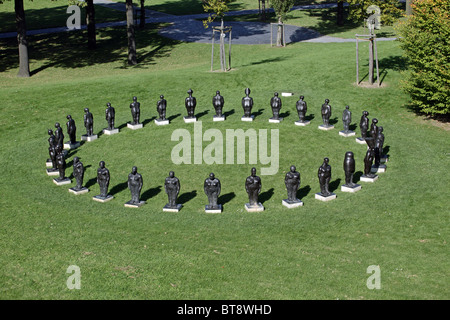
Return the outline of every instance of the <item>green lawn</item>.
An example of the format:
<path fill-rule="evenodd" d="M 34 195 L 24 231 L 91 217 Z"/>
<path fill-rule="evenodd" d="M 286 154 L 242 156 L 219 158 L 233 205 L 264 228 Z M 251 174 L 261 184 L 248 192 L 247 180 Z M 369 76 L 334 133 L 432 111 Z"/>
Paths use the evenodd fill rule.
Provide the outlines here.
<path fill-rule="evenodd" d="M 397 42 L 379 42 L 378 50 L 383 88 L 371 89 L 355 87 L 354 43 L 330 44 L 296 43 L 283 48 L 271 48 L 267 45 L 233 45 L 233 72 L 210 72 L 210 44 L 180 43 L 158 37 L 155 24 L 137 33 L 139 66 L 126 66 L 126 34 L 123 28 L 99 31 L 98 48 L 94 53 L 85 49 L 85 32 L 45 36 L 30 36 L 31 79 L 16 78 L 17 69 L 15 39 L 1 41 L 0 72 L 0 143 L 1 172 L 4 182 L 0 186 L 0 266 L 0 299 L 448 299 L 449 175 L 446 164 L 449 158 L 449 131 L 425 121 L 408 109 L 408 98 L 399 88 L 404 62 Z M 193 88 L 203 129 L 217 128 L 225 135 L 226 129 L 278 129 L 280 138 L 279 170 L 276 175 L 262 176 L 264 213 L 247 213 L 244 208 L 247 198 L 243 183 L 254 165 L 260 173 L 261 164 L 172 164 L 171 151 L 178 141 L 170 141 L 174 129 L 186 128 L 193 135 L 193 125 L 183 123 L 185 96 L 188 88 Z M 82 124 L 83 108 L 88 107 L 94 113 L 95 133 L 105 128 L 104 110 L 108 101 L 116 108 L 116 122 L 121 134 L 101 137 L 69 153 L 67 175 L 72 175 L 72 159 L 76 154 L 87 167 L 84 182 L 91 189 L 87 195 L 74 196 L 67 191 L 68 186 L 57 187 L 45 173 L 45 160 L 48 156 L 47 130 L 56 122 L 65 123 L 67 114 L 71 114 L 77 123 L 78 136 L 85 132 Z M 363 189 L 354 194 L 340 192 L 344 177 L 342 164 L 346 150 L 354 151 L 357 164 L 357 179 L 362 173 L 365 147 L 337 134 L 342 127 L 340 116 L 348 103 L 356 126 L 363 110 L 369 111 L 369 118 L 377 117 L 386 137 L 385 147 L 390 157 L 387 170 L 374 184 L 363 183 Z M 280 204 L 285 197 L 284 175 L 293 163 L 300 172 L 302 179 L 299 194 L 304 203 L 304 207 L 288 210 Z M 203 210 L 207 201 L 202 182 L 213 171 L 222 183 L 223 214 L 207 215 Z M 332 188 L 338 197 L 327 204 L 314 199 L 314 194 L 320 190 L 316 172 L 325 157 L 329 157 L 332 168 Z M 132 166 L 137 166 L 144 179 L 142 197 L 148 204 L 138 209 L 125 208 L 123 204 L 131 198 L 125 182 Z M 162 184 L 171 169 L 181 181 L 180 201 L 185 207 L 178 213 L 163 212 L 162 208 L 168 200 Z M 91 201 L 100 189 L 95 182 L 96 170 L 101 159 L 111 171 L 110 193 L 116 198 L 104 204 Z M 278 125 L 267 123 L 271 115 L 269 101 L 275 91 L 296 93 L 293 97 L 282 97 L 285 120 Z M 320 106 L 325 98 L 330 98 L 336 129 L 326 132 L 318 130 Z M 257 115 L 255 123 L 243 123 L 241 101 L 246 87 L 251 88 Z M 131 120 L 129 104 L 136 94 L 141 104 L 144 129 L 136 131 L 128 130 L 125 123 Z M 305 97 L 312 122 L 308 127 L 296 127 L 295 103 L 301 93 Z M 213 123 L 211 100 L 217 89 L 225 98 L 226 122 Z M 168 100 L 167 116 L 172 120 L 169 126 L 157 127 L 153 122 L 160 93 Z M 381 290 L 370 290 L 366 287 L 367 267 L 379 264 L 381 272 Z M 76 264 L 81 270 L 81 290 L 68 290 L 66 268 Z M 362 77 L 368 62 L 362 60 Z"/>

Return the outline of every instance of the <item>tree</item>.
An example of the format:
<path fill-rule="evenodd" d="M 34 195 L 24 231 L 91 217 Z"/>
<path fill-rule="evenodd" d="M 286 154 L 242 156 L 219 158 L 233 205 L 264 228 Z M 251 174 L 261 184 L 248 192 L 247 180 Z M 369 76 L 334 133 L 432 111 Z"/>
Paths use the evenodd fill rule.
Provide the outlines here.
<path fill-rule="evenodd" d="M 387 25 L 392 25 L 399 18 L 403 15 L 403 12 L 400 8 L 401 5 L 398 0 L 345 0 L 349 5 L 349 19 L 355 22 L 361 22 L 367 18 L 367 8 L 372 5 L 378 6 L 381 10 L 380 23 Z"/>
<path fill-rule="evenodd" d="M 145 26 L 145 22 L 146 18 L 145 11 L 145 0 L 140 0 L 140 24 L 139 26 L 142 30 Z"/>
<path fill-rule="evenodd" d="M 409 70 L 407 78 L 402 83 L 403 89 L 410 95 L 413 107 L 421 111 L 432 115 L 443 114 L 450 114 L 450 14 L 448 9 L 450 6 L 450 0 L 415 0 L 412 5 L 412 15 L 404 22 L 400 22 L 399 29 L 400 36 L 399 40 L 408 60 Z"/>
<path fill-rule="evenodd" d="M 128 48 L 128 64 L 131 65 L 137 65 L 136 48 L 135 34 L 134 27 L 134 19 L 133 4 L 132 0 L 126 0 L 126 8 L 127 26 Z"/>
<path fill-rule="evenodd" d="M 274 10 L 278 21 L 277 36 L 277 46 L 283 46 L 282 36 L 283 34 L 284 29 L 283 22 L 285 21 L 287 13 L 290 11 L 294 4 L 294 0 L 271 0 L 272 7 Z"/>
<path fill-rule="evenodd" d="M 26 34 L 26 28 L 25 13 L 23 4 L 23 0 L 15 0 L 15 11 L 16 15 L 17 35 L 18 42 L 19 60 L 19 68 L 18 77 L 30 77 L 29 63 L 28 52 L 28 46 Z"/>

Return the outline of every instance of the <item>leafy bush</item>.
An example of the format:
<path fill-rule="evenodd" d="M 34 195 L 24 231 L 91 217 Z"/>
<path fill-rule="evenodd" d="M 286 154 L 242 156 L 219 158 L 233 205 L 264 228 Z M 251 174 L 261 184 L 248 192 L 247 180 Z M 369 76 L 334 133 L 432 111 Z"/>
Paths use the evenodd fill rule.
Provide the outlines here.
<path fill-rule="evenodd" d="M 408 59 L 409 69 L 408 77 L 402 83 L 403 89 L 410 94 L 413 107 L 423 112 L 434 115 L 439 114 L 450 114 L 450 40 L 450 19 L 449 14 L 450 0 L 417 0 L 412 4 L 413 10 L 413 15 L 409 17 L 405 22 L 399 24 L 399 28 L 401 47 L 403 48 Z"/>

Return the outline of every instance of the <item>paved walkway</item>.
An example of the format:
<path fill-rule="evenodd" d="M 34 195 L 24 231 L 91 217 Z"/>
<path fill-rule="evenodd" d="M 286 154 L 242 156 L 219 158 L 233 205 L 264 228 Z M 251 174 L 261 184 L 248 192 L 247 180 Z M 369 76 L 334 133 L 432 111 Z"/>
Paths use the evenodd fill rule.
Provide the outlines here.
<path fill-rule="evenodd" d="M 213 22 L 209 28 L 205 29 L 201 20 L 207 18 L 207 13 L 177 16 L 151 10 L 146 10 L 146 23 L 170 23 L 169 26 L 159 31 L 160 35 L 176 40 L 188 42 L 210 43 L 212 39 L 212 30 L 211 26 L 218 26 L 220 22 Z M 232 27 L 232 44 L 271 44 L 271 28 L 273 28 L 273 42 L 275 42 L 276 32 L 276 26 L 269 23 L 257 22 L 248 22 L 230 21 L 225 24 Z M 290 25 L 285 25 L 285 39 L 286 43 L 297 42 L 317 42 L 322 43 L 355 42 L 355 39 L 348 39 L 322 35 L 316 31 L 302 27 Z M 126 10 L 125 3 L 120 3 L 109 0 L 94 0 L 94 4 L 122 11 Z M 47 33 L 54 33 L 70 31 L 67 27 L 60 27 L 58 28 L 52 28 L 26 31 L 28 35 L 33 35 Z M 295 6 L 291 10 L 304 10 L 322 8 L 335 8 L 337 4 L 332 3 L 326 4 Z M 125 26 L 127 21 L 118 21 L 120 22 L 97 23 L 95 28 L 101 28 L 121 26 Z M 258 9 L 252 10 L 231 11 L 226 14 L 229 16 L 253 14 L 258 13 Z M 18 36 L 16 32 L 0 33 L 0 38 L 9 38 Z M 377 38 L 377 41 L 389 41 L 394 40 L 397 38 Z M 86 29 L 85 24 L 81 29 Z"/>

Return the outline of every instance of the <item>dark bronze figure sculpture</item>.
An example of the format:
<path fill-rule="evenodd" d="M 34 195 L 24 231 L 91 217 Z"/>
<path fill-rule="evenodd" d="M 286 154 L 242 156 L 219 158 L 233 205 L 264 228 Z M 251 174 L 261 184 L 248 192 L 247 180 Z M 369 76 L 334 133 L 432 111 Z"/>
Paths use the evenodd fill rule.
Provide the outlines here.
<path fill-rule="evenodd" d="M 100 195 L 96 196 L 98 198 L 104 200 L 112 196 L 108 195 L 108 189 L 110 181 L 110 174 L 109 170 L 105 167 L 105 163 L 104 161 L 100 161 L 99 163 L 99 167 L 97 171 L 97 183 L 99 184 L 100 190 Z"/>
<path fill-rule="evenodd" d="M 142 175 L 137 172 L 137 168 L 138 167 L 134 166 L 131 172 L 128 176 L 128 187 L 131 193 L 131 200 L 125 204 L 135 205 L 139 205 L 142 203 L 139 199 L 143 184 L 143 180 Z"/>
<path fill-rule="evenodd" d="M 297 192 L 299 188 L 301 179 L 300 178 L 300 173 L 296 171 L 296 168 L 293 164 L 290 168 L 290 171 L 286 173 L 285 178 L 285 184 L 287 191 L 288 199 L 284 200 L 286 202 L 291 204 L 292 203 L 296 203 L 301 201 L 297 198 Z"/>
<path fill-rule="evenodd" d="M 65 177 L 66 163 L 63 153 L 57 153 L 56 158 L 57 167 L 59 172 L 59 177 L 54 179 L 56 180 L 54 181 L 61 182 L 64 180 L 65 180 L 69 179 Z"/>
<path fill-rule="evenodd" d="M 89 108 L 85 108 L 84 111 L 85 111 L 84 118 L 84 125 L 86 129 L 86 134 L 88 137 L 93 136 L 93 116 L 91 112 L 90 113 Z"/>
<path fill-rule="evenodd" d="M 56 157 L 57 153 L 56 148 L 56 138 L 54 135 L 52 130 L 50 128 L 48 131 L 48 135 L 50 136 L 48 139 L 49 146 L 48 151 L 49 149 L 49 154 L 50 158 L 49 159 L 52 163 L 52 168 L 48 169 L 47 170 L 48 173 L 57 171 L 58 170 L 57 167 Z"/>
<path fill-rule="evenodd" d="M 375 141 L 375 151 L 374 149 L 375 155 L 375 165 L 378 166 L 380 165 L 381 159 L 383 155 L 383 150 L 384 140 L 385 138 L 383 132 L 383 128 L 381 125 L 378 129 L 377 137 Z"/>
<path fill-rule="evenodd" d="M 190 88 L 187 92 L 189 96 L 185 98 L 185 105 L 187 112 L 187 117 L 185 118 L 195 118 L 195 109 L 197 102 L 196 103 L 196 98 L 192 96 L 193 92 L 192 88 L 191 90 Z"/>
<path fill-rule="evenodd" d="M 79 157 L 74 157 L 73 162 L 73 175 L 76 180 L 76 186 L 73 188 L 75 191 L 79 191 L 85 188 L 83 186 L 84 172 L 85 170 L 83 164 L 79 159 Z"/>
<path fill-rule="evenodd" d="M 321 109 L 321 113 L 324 127 L 328 127 L 330 126 L 329 122 L 332 112 L 331 106 L 329 104 L 329 99 L 325 99 L 325 103 L 322 105 Z"/>
<path fill-rule="evenodd" d="M 372 121 L 369 132 L 371 137 L 375 140 L 376 140 L 378 133 L 378 125 L 377 127 L 378 120 L 375 118 L 373 118 Z"/>
<path fill-rule="evenodd" d="M 160 100 L 158 100 L 157 105 L 157 111 L 159 115 L 159 119 L 156 120 L 161 121 L 167 120 L 166 119 L 166 114 L 167 102 L 165 98 L 164 100 L 164 95 L 160 95 Z"/>
<path fill-rule="evenodd" d="M 70 140 L 70 144 L 73 145 L 77 143 L 76 138 L 76 127 L 75 122 L 72 118 L 71 115 L 67 115 L 67 117 L 66 117 L 68 120 L 66 124 L 67 130 Z"/>
<path fill-rule="evenodd" d="M 329 163 L 329 158 L 325 157 L 324 160 L 323 164 L 319 167 L 318 172 L 318 176 L 320 187 L 321 192 L 320 193 L 321 196 L 326 197 L 332 195 L 332 194 L 329 190 L 329 183 L 331 179 L 331 166 L 327 163 Z"/>
<path fill-rule="evenodd" d="M 368 147 L 364 160 L 364 173 L 362 177 L 363 178 L 367 178 L 372 179 L 376 177 L 376 175 L 371 172 L 372 167 L 375 156 L 375 143 L 374 138 L 370 137 L 366 137 L 365 140 L 368 146 Z"/>
<path fill-rule="evenodd" d="M 246 88 L 245 91 L 246 96 L 242 98 L 242 106 L 244 110 L 244 117 L 246 118 L 250 118 L 253 105 L 253 98 L 252 98 L 249 96 L 251 91 L 250 90 L 249 88 Z"/>
<path fill-rule="evenodd" d="M 270 119 L 278 120 L 280 119 L 279 114 L 282 107 L 282 102 L 278 95 L 278 92 L 275 92 L 274 95 L 275 96 L 271 98 L 270 103 L 272 109 L 273 117 Z"/>
<path fill-rule="evenodd" d="M 347 105 L 344 110 L 343 113 L 342 118 L 344 130 L 342 131 L 345 133 L 349 133 L 350 131 L 349 127 L 351 123 L 352 118 L 351 117 L 351 111 L 349 110 L 349 106 Z"/>
<path fill-rule="evenodd" d="M 180 191 L 180 183 L 179 179 L 175 176 L 173 171 L 169 171 L 169 175 L 165 180 L 164 188 L 168 196 L 168 202 L 165 206 L 164 208 L 169 209 L 178 209 L 182 205 L 177 204 L 177 198 Z"/>
<path fill-rule="evenodd" d="M 368 117 L 369 113 L 367 111 L 363 111 L 360 121 L 360 124 L 359 124 L 361 132 L 361 138 L 364 140 L 367 136 L 367 131 L 369 127 L 369 121 Z"/>
<path fill-rule="evenodd" d="M 216 91 L 216 95 L 213 97 L 212 102 L 213 106 L 215 110 L 216 114 L 214 117 L 223 117 L 223 113 L 224 100 L 223 96 L 220 95 L 220 91 Z"/>
<path fill-rule="evenodd" d="M 221 185 L 220 180 L 215 177 L 214 173 L 210 173 L 209 177 L 204 181 L 204 191 L 208 198 L 208 205 L 205 206 L 205 210 L 214 210 L 221 209 L 221 206 L 222 205 L 218 204 L 218 198 L 221 192 Z"/>
<path fill-rule="evenodd" d="M 296 103 L 296 108 L 298 113 L 299 121 L 300 123 L 304 123 L 307 110 L 307 104 L 305 100 L 304 102 L 304 95 L 300 96 L 298 101 Z"/>
<path fill-rule="evenodd" d="M 353 176 L 355 172 L 355 161 L 353 152 L 349 151 L 345 153 L 345 157 L 344 159 L 343 166 L 345 174 L 345 182 L 344 186 L 352 188 L 356 185 L 353 181 Z"/>
<path fill-rule="evenodd" d="M 63 131 L 59 123 L 57 121 L 55 124 L 55 137 L 56 149 L 61 153 L 64 148 L 64 136 Z"/>
<path fill-rule="evenodd" d="M 130 105 L 131 112 L 132 116 L 132 125 L 136 125 L 140 124 L 140 104 L 137 100 L 137 97 L 135 96 L 133 97 L 133 101 Z"/>
<path fill-rule="evenodd" d="M 114 107 L 112 107 L 111 103 L 107 102 L 107 107 L 105 111 L 105 117 L 108 124 L 107 130 L 111 130 L 115 129 L 115 111 Z"/>
<path fill-rule="evenodd" d="M 262 183 L 261 184 L 261 179 L 260 177 L 256 175 L 256 168 L 252 168 L 251 171 L 251 175 L 246 178 L 245 184 L 245 188 L 249 198 L 249 206 L 251 207 L 260 205 L 258 201 L 258 196 L 261 191 Z"/>

